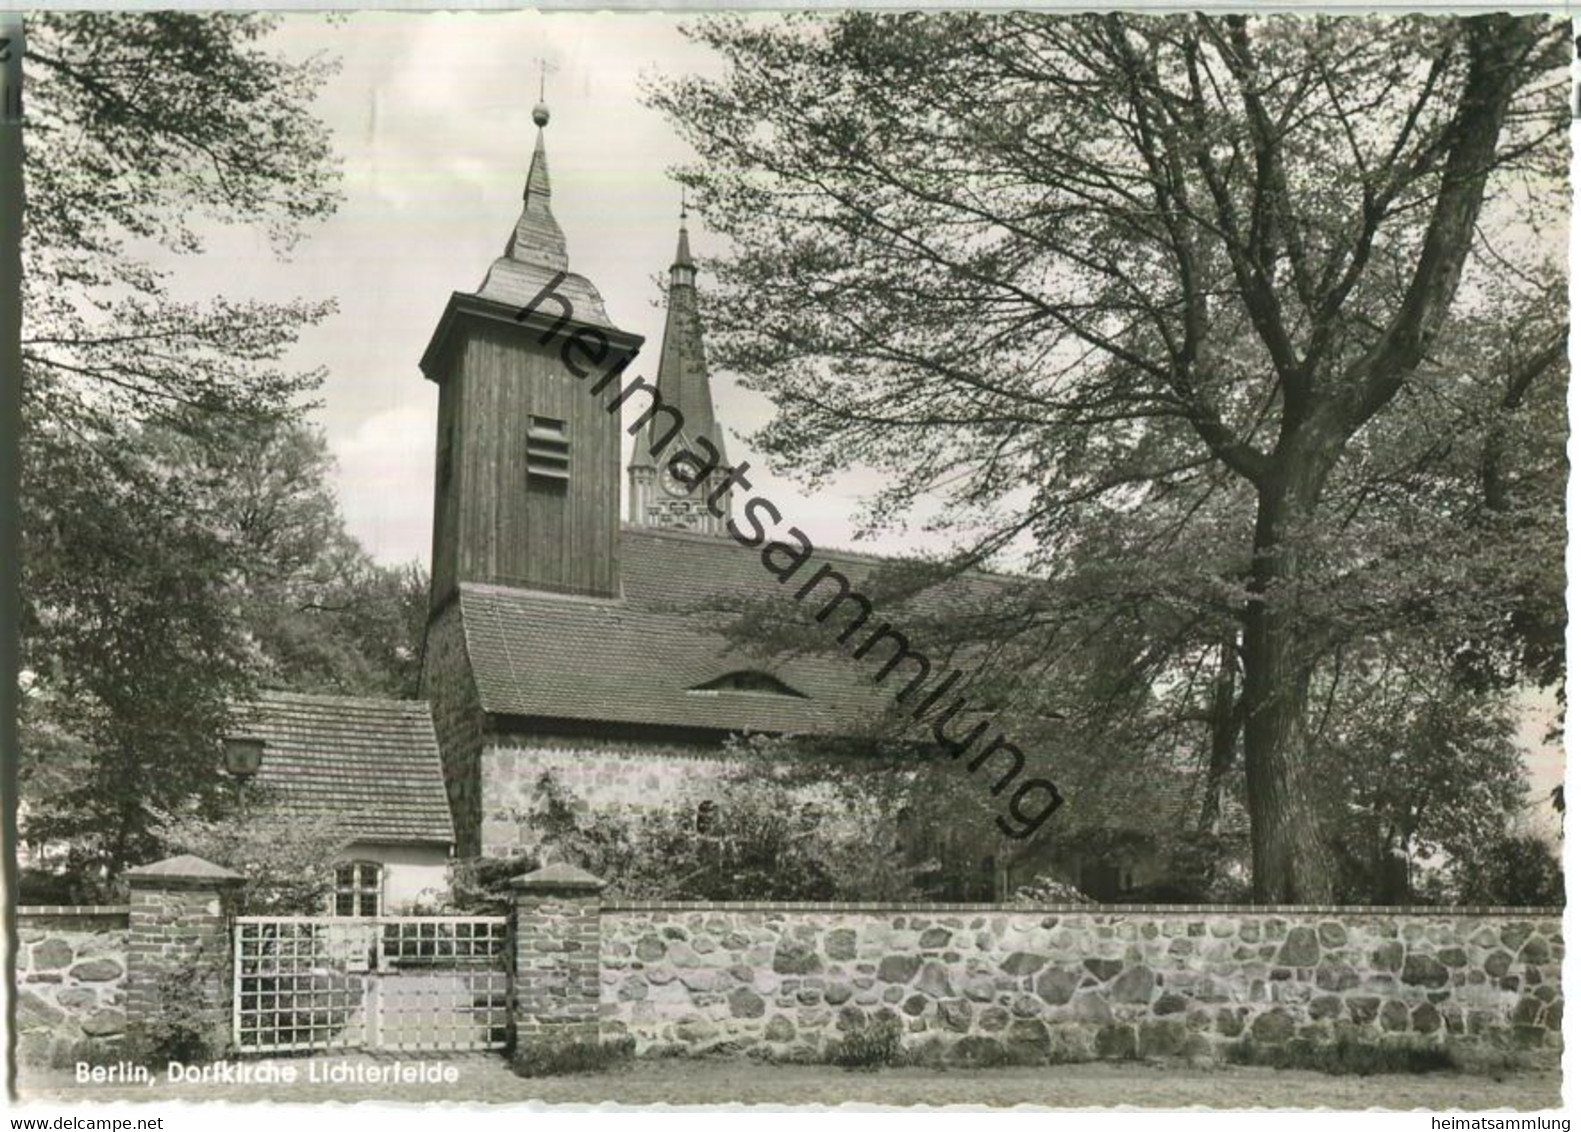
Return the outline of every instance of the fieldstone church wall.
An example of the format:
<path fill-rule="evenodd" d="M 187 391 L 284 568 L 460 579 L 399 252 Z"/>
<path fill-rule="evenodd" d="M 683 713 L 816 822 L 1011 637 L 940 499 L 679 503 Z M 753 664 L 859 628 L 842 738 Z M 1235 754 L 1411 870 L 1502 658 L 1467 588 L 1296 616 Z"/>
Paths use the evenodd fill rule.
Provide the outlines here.
<path fill-rule="evenodd" d="M 473 673 L 468 660 L 459 604 L 453 599 L 434 616 L 426 635 L 421 691 L 432 711 L 459 856 L 470 857 L 483 854 L 482 831 L 481 754 L 483 743 L 482 714 Z"/>
<path fill-rule="evenodd" d="M 730 774 L 735 762 L 717 746 L 552 737 L 521 739 L 491 736 L 481 754 L 482 832 L 482 854 L 499 857 L 530 853 L 541 840 L 533 820 L 541 781 L 546 773 L 591 811 L 607 813 L 705 801 Z"/>
<path fill-rule="evenodd" d="M 17 1054 L 21 1063 L 35 1065 L 62 1064 L 85 1054 L 91 1047 L 114 1048 L 126 1031 L 125 985 L 127 969 L 128 908 L 124 906 L 38 906 L 17 908 L 18 951 L 17 958 L 18 995 L 15 1016 L 18 1034 Z"/>
<path fill-rule="evenodd" d="M 817 1058 L 831 1041 L 885 1015 L 901 1023 L 907 1046 L 935 1042 L 947 1057 L 980 1061 L 990 1045 L 1019 1059 L 1222 1057 L 1230 1043 L 1329 1043 L 1347 1034 L 1375 1042 L 1405 1041 L 1558 1051 L 1561 1023 L 1560 973 L 1563 948 L 1558 912 L 1540 909 L 1420 910 L 1209 908 L 1020 910 L 1001 907 L 842 908 L 838 906 L 630 904 L 602 909 L 600 960 L 604 1037 L 629 1033 L 642 1053 L 673 1047 L 689 1052 L 729 1051 L 788 1058 Z"/>
<path fill-rule="evenodd" d="M 717 744 L 541 735 L 537 736 L 487 735 L 480 759 L 481 795 L 488 800 L 482 808 L 482 854 L 499 858 L 532 853 L 542 840 L 534 814 L 540 804 L 541 784 L 547 775 L 574 800 L 574 804 L 596 814 L 618 814 L 723 800 L 745 765 L 738 756 Z M 855 802 L 833 780 L 795 785 L 796 804 L 816 806 L 822 820 L 847 821 L 872 827 L 877 798 Z"/>

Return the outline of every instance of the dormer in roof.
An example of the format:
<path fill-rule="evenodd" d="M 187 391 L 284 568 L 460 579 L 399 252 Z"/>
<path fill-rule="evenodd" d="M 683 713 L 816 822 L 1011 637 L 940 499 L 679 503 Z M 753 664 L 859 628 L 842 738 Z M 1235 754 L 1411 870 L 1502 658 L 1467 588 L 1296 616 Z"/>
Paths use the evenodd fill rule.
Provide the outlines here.
<path fill-rule="evenodd" d="M 435 609 L 451 599 L 462 582 L 491 583 L 559 593 L 613 596 L 618 588 L 620 414 L 607 411 L 607 398 L 589 394 L 593 385 L 635 355 L 643 339 L 612 324 L 597 288 L 572 270 L 564 233 L 553 213 L 545 133 L 550 111 L 541 102 L 532 113 L 538 131 L 518 215 L 501 255 L 490 265 L 477 291 L 453 293 L 420 363 L 424 374 L 440 387 L 436 460 L 431 599 Z"/>

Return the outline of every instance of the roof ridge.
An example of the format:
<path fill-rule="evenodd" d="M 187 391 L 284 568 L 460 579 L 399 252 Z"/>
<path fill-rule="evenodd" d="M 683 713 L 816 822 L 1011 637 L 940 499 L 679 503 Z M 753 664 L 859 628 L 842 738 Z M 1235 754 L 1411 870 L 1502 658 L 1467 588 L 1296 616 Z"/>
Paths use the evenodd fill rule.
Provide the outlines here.
<path fill-rule="evenodd" d="M 350 840 L 376 835 L 397 840 L 454 843 L 454 830 L 432 711 L 427 701 L 402 697 L 359 697 L 263 689 L 248 703 L 236 705 L 235 732 L 263 739 L 266 745 L 258 782 L 279 791 L 283 812 L 320 815 L 331 820 Z"/>
<path fill-rule="evenodd" d="M 349 706 L 383 709 L 398 708 L 417 715 L 419 708 L 424 715 L 430 714 L 430 706 L 425 699 L 409 697 L 352 696 L 323 693 L 306 693 L 288 690 L 270 689 L 260 689 L 254 698 L 259 701 L 289 702 L 326 706 Z M 247 707 L 247 701 L 240 701 L 240 706 Z"/>
<path fill-rule="evenodd" d="M 727 534 L 694 531 L 680 528 L 657 527 L 622 522 L 619 533 L 623 536 L 630 535 L 711 544 L 734 541 L 739 549 L 751 550 L 756 548 L 742 545 Z M 910 556 L 869 552 L 840 547 L 832 549 L 813 543 L 815 553 L 822 558 L 833 561 L 845 560 L 891 564 L 944 565 L 941 561 L 920 556 Z M 974 576 L 1019 581 L 1035 580 L 1034 575 L 992 570 L 981 567 L 971 567 L 958 576 Z"/>
<path fill-rule="evenodd" d="M 464 594 L 470 592 L 490 596 L 514 596 L 524 594 L 534 597 L 564 602 L 575 605 L 584 605 L 613 609 L 624 608 L 626 603 L 624 597 L 564 592 L 538 589 L 530 586 L 470 581 L 457 583 L 457 589 Z"/>

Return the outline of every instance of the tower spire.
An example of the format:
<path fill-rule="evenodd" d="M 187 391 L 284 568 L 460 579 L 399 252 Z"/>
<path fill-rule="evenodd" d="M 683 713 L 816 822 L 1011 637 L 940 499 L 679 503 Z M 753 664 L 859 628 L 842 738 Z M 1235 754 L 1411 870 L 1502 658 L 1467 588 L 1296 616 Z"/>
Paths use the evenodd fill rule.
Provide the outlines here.
<path fill-rule="evenodd" d="M 550 109 L 543 96 L 549 64 L 540 61 L 540 99 L 530 110 L 535 133 L 532 155 L 522 194 L 522 206 L 502 253 L 492 264 L 474 295 L 518 308 L 549 286 L 572 304 L 575 318 L 590 325 L 612 327 L 597 290 L 585 277 L 571 271 L 565 235 L 553 213 L 550 172 L 546 148 L 547 127 L 551 119 Z"/>
<path fill-rule="evenodd" d="M 671 267 L 671 285 L 691 286 L 695 285 L 695 265 L 691 257 L 687 224 L 687 209 L 684 185 L 682 186 L 680 222 L 676 254 Z"/>
<path fill-rule="evenodd" d="M 452 292 L 421 360 L 422 373 L 440 388 L 435 457 L 432 609 L 438 616 L 465 583 L 486 583 L 547 592 L 613 597 L 620 593 L 619 553 L 620 477 L 617 454 L 625 438 L 620 418 L 573 389 L 571 344 L 578 344 L 612 380 L 638 352 L 643 340 L 613 324 L 594 283 L 569 267 L 565 237 L 552 212 L 546 145 L 549 106 L 542 100 L 530 109 L 536 135 L 519 214 L 503 253 L 494 259 L 476 290 Z"/>
<path fill-rule="evenodd" d="M 546 64 L 542 64 L 540 71 L 540 99 L 532 111 L 532 119 L 537 129 L 534 150 L 523 191 L 523 209 L 505 248 L 505 257 L 523 263 L 559 271 L 567 270 L 568 262 L 564 235 L 551 210 L 551 184 L 545 144 L 545 128 L 550 120 L 550 111 L 543 98 Z"/>
<path fill-rule="evenodd" d="M 687 224 L 688 210 L 683 186 L 677 249 L 670 268 L 665 328 L 655 384 L 662 401 L 678 410 L 685 423 L 685 437 L 666 439 L 665 419 L 658 416 L 634 438 L 629 468 L 631 521 L 639 524 L 680 527 L 720 534 L 733 509 L 728 491 L 723 498 L 724 519 L 712 513 L 704 503 L 712 494 L 712 478 L 705 487 L 679 493 L 666 486 L 661 471 L 674 453 L 683 446 L 700 455 L 705 451 L 695 443 L 701 437 L 717 451 L 720 468 L 728 465 L 723 431 L 715 414 L 696 287 L 696 267 L 690 251 Z"/>

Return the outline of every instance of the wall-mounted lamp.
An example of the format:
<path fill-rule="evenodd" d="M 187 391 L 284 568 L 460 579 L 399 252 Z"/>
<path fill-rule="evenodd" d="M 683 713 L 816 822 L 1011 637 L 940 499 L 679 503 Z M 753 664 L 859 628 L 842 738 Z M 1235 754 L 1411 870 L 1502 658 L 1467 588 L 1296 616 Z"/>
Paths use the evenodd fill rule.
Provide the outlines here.
<path fill-rule="evenodd" d="M 265 744 L 262 739 L 250 738 L 227 737 L 224 742 L 225 770 L 240 783 L 244 783 L 257 774 L 260 768 Z"/>

